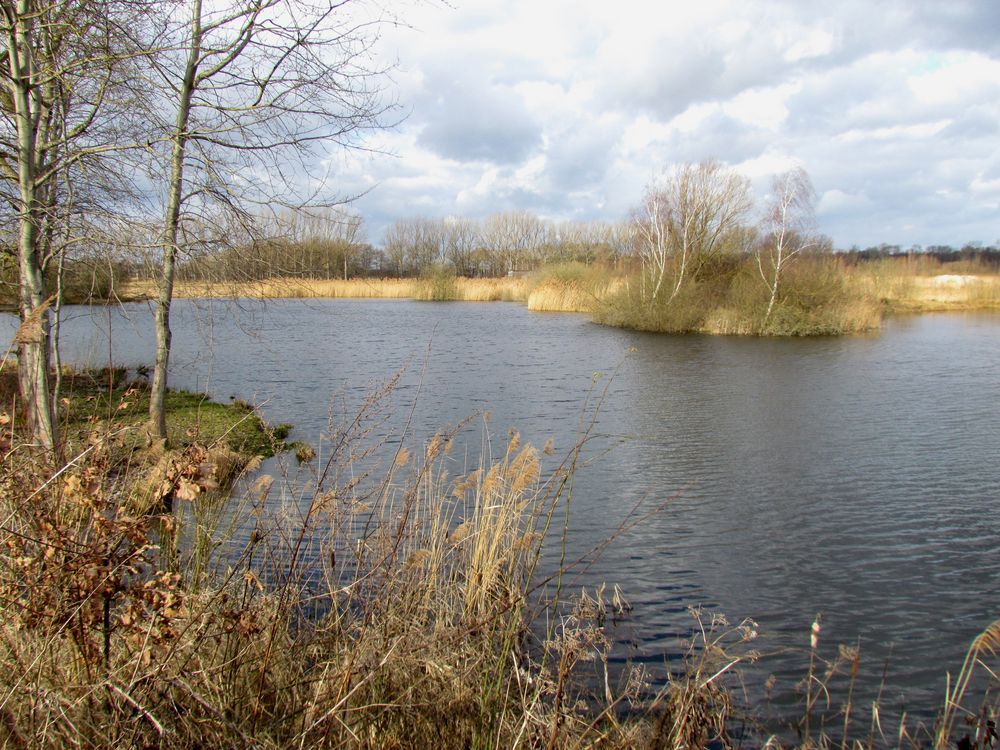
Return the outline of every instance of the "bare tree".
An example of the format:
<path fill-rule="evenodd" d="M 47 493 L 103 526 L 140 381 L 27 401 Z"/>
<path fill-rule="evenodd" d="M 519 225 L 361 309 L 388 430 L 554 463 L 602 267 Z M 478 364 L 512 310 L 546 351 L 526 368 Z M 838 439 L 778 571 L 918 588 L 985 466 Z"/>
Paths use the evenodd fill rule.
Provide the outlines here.
<path fill-rule="evenodd" d="M 359 132 L 379 126 L 388 108 L 379 100 L 380 71 L 371 68 L 369 51 L 377 21 L 356 21 L 347 14 L 352 0 L 319 4 L 286 0 L 233 0 L 205 5 L 201 0 L 186 0 L 186 18 L 173 29 L 174 41 L 152 59 L 162 97 L 153 103 L 155 111 L 171 101 L 175 119 L 166 128 L 165 142 L 169 147 L 168 169 L 162 176 L 164 189 L 160 268 L 155 319 L 157 346 L 150 401 L 149 430 L 153 438 L 166 439 L 164 403 L 171 341 L 169 318 L 177 256 L 182 251 L 182 225 L 211 206 L 229 211 L 250 227 L 254 214 L 252 204 L 328 204 L 336 202 L 305 176 L 324 182 L 313 167 L 322 161 L 322 149 L 332 145 L 351 146 Z"/>
<path fill-rule="evenodd" d="M 45 275 L 55 264 L 61 268 L 65 250 L 71 243 L 69 222 L 74 190 L 100 172 L 93 163 L 101 156 L 125 147 L 118 118 L 108 117 L 110 101 L 123 102 L 128 98 L 120 85 L 136 50 L 123 29 L 137 25 L 147 6 L 141 3 L 82 0 L 54 3 L 37 0 L 0 0 L 0 40 L 5 56 L 0 68 L 0 195 L 6 200 L 18 227 L 17 247 L 19 304 L 23 324 L 17 336 L 19 384 L 29 423 L 37 441 L 48 450 L 58 450 L 57 422 L 50 380 L 52 337 L 48 309 L 53 302 L 58 306 L 58 289 L 49 289 Z M 117 109 L 121 122 L 129 121 L 127 109 Z"/>
<path fill-rule="evenodd" d="M 616 253 L 613 243 L 615 229 L 613 225 L 600 221 L 566 221 L 555 225 L 555 234 L 557 238 L 557 252 L 555 257 L 562 260 L 575 260 L 583 262 L 592 262 L 599 257 L 613 257 Z"/>
<path fill-rule="evenodd" d="M 622 221 L 611 225 L 608 239 L 611 258 L 618 264 L 621 260 L 631 256 L 634 245 L 636 227 L 632 222 L 626 221 Z"/>
<path fill-rule="evenodd" d="M 384 245 L 391 269 L 396 276 L 415 275 L 424 272 L 443 260 L 445 255 L 445 224 L 442 220 L 422 217 L 397 220 L 387 228 L 384 237 Z"/>
<path fill-rule="evenodd" d="M 491 253 L 499 260 L 500 266 L 506 273 L 527 270 L 536 263 L 540 248 L 544 245 L 548 233 L 545 223 L 535 215 L 527 211 L 512 211 L 493 214 L 486 219 L 483 225 L 481 238 L 484 249 Z"/>
<path fill-rule="evenodd" d="M 404 221 L 397 221 L 385 229 L 383 241 L 385 260 L 385 270 L 391 275 L 397 277 L 403 276 L 406 265 L 409 240 L 407 228 Z"/>
<path fill-rule="evenodd" d="M 455 217 L 448 217 L 443 222 L 445 258 L 451 263 L 458 275 L 470 277 L 478 272 L 475 259 L 480 240 L 480 231 L 479 224 L 475 220 Z"/>
<path fill-rule="evenodd" d="M 722 250 L 727 235 L 737 229 L 752 206 L 749 180 L 715 161 L 705 161 L 696 165 L 687 164 L 671 169 L 659 180 L 648 186 L 641 205 L 633 215 L 637 253 L 642 263 L 645 295 L 651 305 L 658 301 L 666 283 L 670 290 L 666 302 L 674 301 L 685 282 L 697 273 L 700 265 Z"/>
<path fill-rule="evenodd" d="M 407 268 L 411 274 L 420 274 L 429 270 L 443 260 L 445 248 L 444 224 L 442 220 L 422 217 L 409 221 L 409 242 L 407 260 Z"/>
<path fill-rule="evenodd" d="M 815 214 L 814 210 L 815 192 L 808 174 L 803 168 L 797 167 L 774 178 L 769 202 L 762 224 L 763 236 L 756 249 L 756 261 L 761 276 L 769 291 L 769 299 L 763 323 L 767 324 L 777 300 L 782 272 L 799 253 L 818 244 L 815 232 Z"/>

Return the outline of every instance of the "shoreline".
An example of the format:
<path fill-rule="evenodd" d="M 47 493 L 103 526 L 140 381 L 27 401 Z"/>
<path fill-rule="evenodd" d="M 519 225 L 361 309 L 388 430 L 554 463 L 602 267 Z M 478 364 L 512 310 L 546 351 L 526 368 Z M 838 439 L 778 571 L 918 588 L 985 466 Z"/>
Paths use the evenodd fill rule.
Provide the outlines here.
<path fill-rule="evenodd" d="M 540 275 L 488 278 L 450 278 L 436 284 L 434 279 L 381 278 L 340 280 L 284 278 L 258 282 L 181 282 L 176 285 L 174 297 L 178 299 L 394 299 L 423 301 L 516 302 L 535 312 L 567 312 L 596 315 L 602 305 L 627 286 L 627 280 L 614 275 L 601 281 L 569 279 Z M 846 285 L 871 301 L 881 316 L 943 312 L 1000 312 L 1000 274 L 914 274 L 886 277 L 871 268 L 846 274 Z M 127 282 L 119 296 L 120 301 L 142 301 L 154 298 L 152 282 Z M 715 330 L 710 326 L 694 332 L 728 336 L 739 331 Z"/>

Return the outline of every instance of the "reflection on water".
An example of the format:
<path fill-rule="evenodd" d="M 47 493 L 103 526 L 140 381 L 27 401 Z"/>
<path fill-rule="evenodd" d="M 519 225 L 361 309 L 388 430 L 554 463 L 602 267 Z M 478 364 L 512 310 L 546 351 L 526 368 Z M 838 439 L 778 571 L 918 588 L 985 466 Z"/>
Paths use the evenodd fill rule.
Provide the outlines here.
<path fill-rule="evenodd" d="M 582 555 L 610 534 L 636 504 L 669 501 L 668 509 L 616 539 L 578 583 L 619 582 L 636 608 L 618 633 L 636 642 L 632 655 L 657 666 L 692 625 L 686 607 L 697 604 L 758 621 L 765 652 L 778 651 L 760 669 L 778 675 L 777 700 L 785 700 L 804 667 L 803 656 L 783 649 L 805 647 L 814 614 L 824 613 L 823 644 L 858 643 L 876 678 L 891 652 L 890 677 L 910 706 L 932 711 L 942 694 L 945 670 L 957 670 L 970 640 L 1000 614 L 1000 553 L 994 520 L 1000 493 L 1000 318 L 974 315 L 927 316 L 892 322 L 881 336 L 802 340 L 653 336 L 598 327 L 580 316 L 532 314 L 517 305 L 372 301 L 283 301 L 261 304 L 176 302 L 172 385 L 256 400 L 271 420 L 294 423 L 296 439 L 315 440 L 325 428 L 333 399 L 357 404 L 374 385 L 405 366 L 396 397 L 402 420 L 415 402 L 410 433 L 419 438 L 487 409 L 496 452 L 512 426 L 539 446 L 551 436 L 562 451 L 577 439 L 585 399 L 604 393 L 591 444 L 573 491 L 571 557 Z M 136 364 L 153 360 L 150 311 L 141 304 L 117 309 L 72 309 L 63 349 L 66 360 L 104 364 L 110 347 L 115 361 Z M 8 341 L 15 325 L 8 315 L 0 333 Z"/>

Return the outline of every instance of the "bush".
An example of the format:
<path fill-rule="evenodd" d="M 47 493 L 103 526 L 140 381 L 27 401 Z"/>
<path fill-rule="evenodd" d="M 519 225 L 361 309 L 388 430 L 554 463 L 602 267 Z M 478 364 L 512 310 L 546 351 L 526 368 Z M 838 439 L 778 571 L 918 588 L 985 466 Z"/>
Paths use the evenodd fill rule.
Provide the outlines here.
<path fill-rule="evenodd" d="M 426 301 L 450 301 L 458 298 L 457 277 L 453 267 L 447 264 L 437 264 L 422 273 L 417 283 L 414 295 L 416 299 Z"/>
<path fill-rule="evenodd" d="M 868 330 L 879 325 L 880 314 L 875 304 L 850 287 L 843 264 L 838 259 L 828 256 L 806 256 L 789 265 L 782 276 L 778 301 L 761 332 L 770 335 L 796 336 L 809 335 L 837 335 Z"/>

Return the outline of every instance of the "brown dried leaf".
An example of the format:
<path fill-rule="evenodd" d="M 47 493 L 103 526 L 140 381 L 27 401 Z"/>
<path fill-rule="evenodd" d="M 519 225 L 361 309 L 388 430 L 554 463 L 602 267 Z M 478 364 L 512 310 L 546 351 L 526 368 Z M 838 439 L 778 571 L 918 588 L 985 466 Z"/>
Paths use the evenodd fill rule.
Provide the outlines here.
<path fill-rule="evenodd" d="M 192 501 L 196 499 L 201 490 L 197 484 L 187 479 L 182 477 L 178 482 L 177 488 L 174 494 L 175 498 L 181 500 Z"/>

